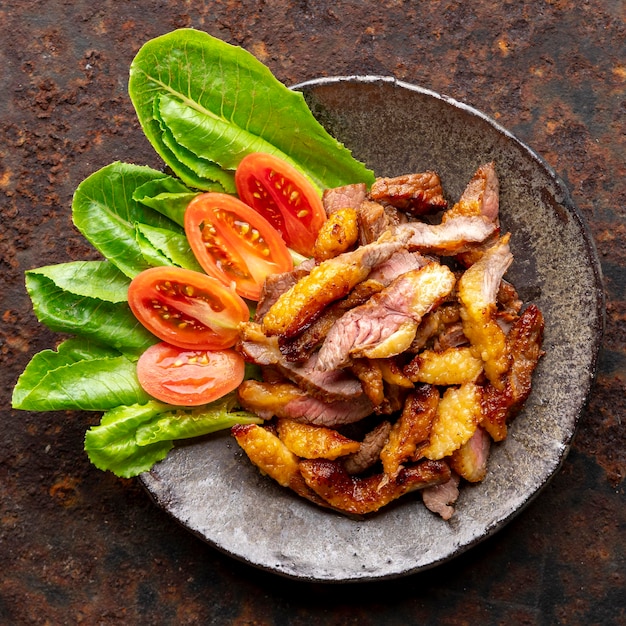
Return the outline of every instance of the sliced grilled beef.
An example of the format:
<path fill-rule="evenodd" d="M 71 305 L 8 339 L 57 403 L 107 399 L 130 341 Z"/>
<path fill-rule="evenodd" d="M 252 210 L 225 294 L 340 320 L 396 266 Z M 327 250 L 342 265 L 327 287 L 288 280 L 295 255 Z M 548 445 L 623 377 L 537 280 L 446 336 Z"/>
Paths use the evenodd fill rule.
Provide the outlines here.
<path fill-rule="evenodd" d="M 444 483 L 426 488 L 421 491 L 422 498 L 425 505 L 431 511 L 440 515 L 446 521 L 450 519 L 454 512 L 454 505 L 459 495 L 459 491 L 458 486 L 460 481 L 459 476 L 452 473 L 449 479 Z"/>
<path fill-rule="evenodd" d="M 458 202 L 448 211 L 443 215 L 442 220 L 446 221 L 458 216 L 484 216 L 494 223 L 498 224 L 499 206 L 499 184 L 494 163 L 490 162 L 479 167 L 467 186 Z"/>
<path fill-rule="evenodd" d="M 349 475 L 340 461 L 320 460 L 304 460 L 300 462 L 300 471 L 307 485 L 334 508 L 345 512 L 359 515 L 373 513 L 392 501 L 409 492 L 446 482 L 450 476 L 450 470 L 447 464 L 441 461 L 424 461 L 419 464 L 402 469 L 395 480 L 390 480 L 388 476 L 381 474 L 364 477 Z"/>
<path fill-rule="evenodd" d="M 344 467 L 349 474 L 359 474 L 374 466 L 379 460 L 380 454 L 388 438 L 391 427 L 391 423 L 386 419 L 365 435 L 358 451 L 346 457 L 343 461 Z"/>
<path fill-rule="evenodd" d="M 413 270 L 402 275 L 395 280 L 385 289 L 371 298 L 367 303 L 348 312 L 334 324 L 320 350 L 318 364 L 319 369 L 334 370 L 349 363 L 351 357 L 385 358 L 399 354 L 409 347 L 414 337 L 418 325 L 423 316 L 440 303 L 454 289 L 455 279 L 453 273 L 445 266 L 432 262 L 418 270 Z"/>
<path fill-rule="evenodd" d="M 383 203 L 387 203 L 407 213 L 417 216 L 437 212 L 447 207 L 447 202 L 444 196 L 439 176 L 434 172 L 428 172 L 411 174 L 390 178 L 379 178 L 371 185 L 370 196 L 373 200 Z"/>
<path fill-rule="evenodd" d="M 329 402 L 352 400 L 360 397 L 364 392 L 358 379 L 347 371 L 338 370 L 323 372 L 316 368 L 318 354 L 314 353 L 304 362 L 300 364 L 290 362 L 284 357 L 279 348 L 277 338 L 264 336 L 259 325 L 251 322 L 241 326 L 240 333 L 241 338 L 237 348 L 248 362 L 266 366 L 270 365 L 274 366 L 288 379 L 318 398 Z"/>
<path fill-rule="evenodd" d="M 244 408 L 255 413 L 264 419 L 275 417 L 292 419 L 304 423 L 329 427 L 336 427 L 358 421 L 372 413 L 372 406 L 369 400 L 363 395 L 353 400 L 333 402 L 326 402 L 309 394 L 293 383 L 268 383 L 251 380 L 247 380 L 242 383 L 238 389 L 238 400 Z"/>
<path fill-rule="evenodd" d="M 434 254 L 444 256 L 453 256 L 466 251 L 497 233 L 498 227 L 490 220 L 483 216 L 468 217 L 464 216 L 458 216 L 450 219 L 443 223 L 434 225 L 422 222 L 414 221 L 399 225 L 393 231 L 395 235 L 405 241 L 409 250 L 416 250 L 424 254 Z"/>
<path fill-rule="evenodd" d="M 385 261 L 396 252 L 404 247 L 402 241 L 389 238 L 340 255 L 323 262 L 313 268 L 309 274 L 280 296 L 267 312 L 262 320 L 264 332 L 269 335 L 280 335 L 286 338 L 295 336 L 319 316 L 323 309 L 332 302 L 344 297 L 360 282 L 366 279 L 372 269 Z"/>
<path fill-rule="evenodd" d="M 324 190 L 322 200 L 326 214 L 329 216 L 337 210 L 342 208 L 351 207 L 357 210 L 366 198 L 367 192 L 366 184 L 358 183 Z"/>

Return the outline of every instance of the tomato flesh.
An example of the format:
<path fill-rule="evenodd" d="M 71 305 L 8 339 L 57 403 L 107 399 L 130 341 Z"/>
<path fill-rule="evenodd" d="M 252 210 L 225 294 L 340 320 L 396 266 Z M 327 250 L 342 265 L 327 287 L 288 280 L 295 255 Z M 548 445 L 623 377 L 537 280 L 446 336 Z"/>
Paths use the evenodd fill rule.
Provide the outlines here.
<path fill-rule="evenodd" d="M 237 341 L 239 324 L 249 319 L 249 310 L 244 300 L 230 288 L 214 278 L 195 271 L 174 267 L 155 267 L 141 272 L 130 283 L 128 293 L 128 302 L 135 316 L 146 328 L 160 339 L 181 348 L 221 349 L 231 347 Z"/>
<path fill-rule="evenodd" d="M 185 231 L 192 250 L 203 269 L 210 275 L 228 285 L 232 284 L 240 297 L 258 301 L 266 277 L 270 274 L 286 272 L 293 269 L 293 261 L 288 249 L 277 230 L 263 217 L 238 199 L 227 194 L 208 192 L 198 196 L 191 201 L 185 212 Z"/>
<path fill-rule="evenodd" d="M 280 233 L 288 247 L 303 255 L 311 256 L 316 237 L 326 217 L 321 198 L 311 183 L 295 168 L 278 157 L 263 153 L 252 153 L 243 158 L 236 170 L 235 181 L 237 192 L 242 201 L 249 205 L 271 223 Z"/>
<path fill-rule="evenodd" d="M 150 395 L 159 400 L 170 404 L 184 406 L 196 406 L 208 403 L 218 399 L 238 387 L 243 380 L 245 372 L 245 361 L 235 350 L 197 350 L 184 349 L 162 342 L 152 346 L 143 353 L 137 364 L 137 375 L 142 388 Z"/>

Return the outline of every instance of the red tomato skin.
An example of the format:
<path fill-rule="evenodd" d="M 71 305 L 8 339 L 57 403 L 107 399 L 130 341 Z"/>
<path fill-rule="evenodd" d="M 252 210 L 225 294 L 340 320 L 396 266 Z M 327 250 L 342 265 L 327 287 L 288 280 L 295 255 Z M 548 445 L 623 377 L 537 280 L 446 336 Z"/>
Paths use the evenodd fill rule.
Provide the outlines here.
<path fill-rule="evenodd" d="M 199 406 L 216 400 L 237 388 L 243 380 L 245 373 L 245 363 L 240 354 L 233 350 L 194 350 L 182 349 L 162 341 L 150 347 L 141 356 L 137 364 L 137 375 L 142 388 L 150 395 L 160 401 L 177 406 Z"/>
<path fill-rule="evenodd" d="M 235 175 L 235 183 L 239 197 L 271 222 L 280 233 L 288 246 L 300 254 L 311 257 L 316 237 L 326 217 L 322 201 L 317 191 L 306 177 L 290 164 L 276 156 L 264 153 L 252 153 L 244 157 L 237 168 Z"/>
<path fill-rule="evenodd" d="M 195 197 L 188 206 L 185 213 L 185 232 L 191 248 L 198 262 L 207 274 L 233 287 L 242 298 L 258 301 L 266 275 L 287 272 L 293 270 L 293 259 L 279 232 L 262 216 L 236 197 L 224 193 L 208 192 Z M 238 228 L 232 228 L 230 223 L 234 219 Z"/>
<path fill-rule="evenodd" d="M 128 291 L 128 303 L 133 313 L 140 323 L 158 338 L 180 348 L 198 349 L 223 349 L 231 347 L 235 344 L 239 336 L 238 327 L 241 322 L 249 320 L 250 313 L 246 302 L 230 288 L 214 278 L 198 272 L 176 267 L 155 267 L 143 271 L 131 281 Z M 187 316 L 189 323 L 183 326 L 181 322 L 171 315 L 165 320 L 165 305 L 175 314 L 181 306 L 220 323 L 217 330 L 213 330 L 201 322 L 194 323 L 192 314 Z M 170 294 L 161 287 L 168 282 L 173 286 L 174 291 Z M 195 299 L 186 293 L 187 286 L 191 288 L 196 295 Z"/>

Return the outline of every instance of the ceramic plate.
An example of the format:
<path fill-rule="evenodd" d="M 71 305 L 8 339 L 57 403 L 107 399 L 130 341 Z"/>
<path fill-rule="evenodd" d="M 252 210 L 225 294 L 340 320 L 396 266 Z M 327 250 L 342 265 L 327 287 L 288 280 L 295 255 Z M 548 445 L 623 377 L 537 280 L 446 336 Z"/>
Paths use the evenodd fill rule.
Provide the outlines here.
<path fill-rule="evenodd" d="M 535 497 L 557 471 L 565 457 L 592 382 L 603 321 L 603 304 L 599 266 L 592 242 L 562 183 L 538 156 L 486 116 L 468 106 L 419 87 L 380 77 L 340 77 L 311 81 L 294 87 L 304 94 L 316 118 L 381 177 L 431 169 L 438 171 L 448 197 L 455 201 L 479 165 L 494 160 L 501 184 L 501 219 L 503 230 L 512 232 L 511 247 L 516 260 L 506 276 L 515 284 L 523 300 L 535 302 L 543 312 L 546 324 L 544 346 L 546 354 L 536 371 L 532 394 L 512 426 L 505 442 L 492 446 L 488 476 L 481 484 L 463 487 L 453 518 L 447 523 L 425 509 L 418 494 L 412 494 L 372 517 L 359 521 L 317 508 L 264 477 L 252 466 L 228 433 L 179 447 L 141 479 L 156 503 L 192 532 L 220 550 L 254 566 L 292 578 L 314 581 L 345 582 L 392 578 L 422 570 L 448 560 L 496 532 Z"/>

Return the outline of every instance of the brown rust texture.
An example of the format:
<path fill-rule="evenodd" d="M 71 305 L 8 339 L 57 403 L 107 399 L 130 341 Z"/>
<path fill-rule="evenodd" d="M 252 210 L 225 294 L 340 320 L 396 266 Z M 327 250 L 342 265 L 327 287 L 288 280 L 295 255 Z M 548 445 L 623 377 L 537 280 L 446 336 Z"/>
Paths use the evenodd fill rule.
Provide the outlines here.
<path fill-rule="evenodd" d="M 0 458 L 0 624 L 307 624 L 312 623 L 355 624 L 437 623 L 446 624 L 611 624 L 626 623 L 624 537 L 625 523 L 626 421 L 626 155 L 624 125 L 626 117 L 626 19 L 622 0 L 593 0 L 408 2 L 400 0 L 345 2 L 271 0 L 87 2 L 25 1 L 0 4 L 0 255 L 2 408 Z M 117 479 L 90 466 L 81 450 L 84 431 L 98 416 L 79 413 L 29 414 L 9 410 L 11 388 L 32 354 L 59 339 L 36 323 L 22 281 L 27 268 L 74 259 L 97 258 L 70 223 L 70 202 L 75 185 L 95 170 L 117 159 L 160 166 L 137 123 L 125 89 L 129 63 L 143 41 L 181 26 L 196 27 L 252 51 L 287 85 L 323 75 L 383 74 L 414 82 L 472 104 L 500 122 L 541 154 L 567 183 L 595 238 L 603 267 L 607 298 L 607 331 L 600 355 L 598 376 L 570 454 L 558 476 L 529 508 L 498 534 L 451 563 L 399 581 L 356 586 L 327 587 L 282 580 L 227 559 L 185 532 L 154 506 L 136 481 Z"/>

